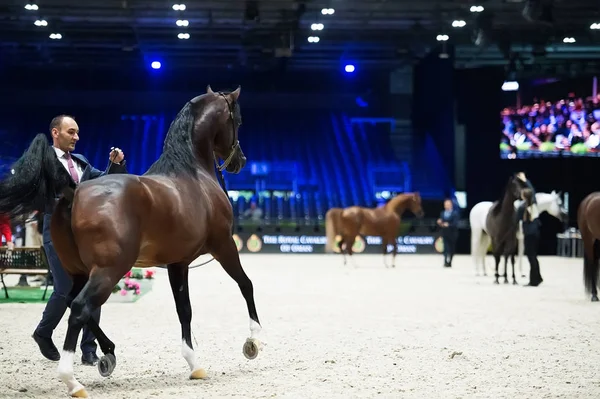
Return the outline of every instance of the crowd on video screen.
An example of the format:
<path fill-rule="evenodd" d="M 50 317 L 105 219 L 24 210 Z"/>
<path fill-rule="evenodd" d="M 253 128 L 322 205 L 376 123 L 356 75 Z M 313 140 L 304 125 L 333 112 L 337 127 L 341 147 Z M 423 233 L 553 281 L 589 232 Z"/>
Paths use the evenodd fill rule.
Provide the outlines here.
<path fill-rule="evenodd" d="M 555 151 L 572 152 L 580 154 L 600 152 L 600 96 L 584 98 L 578 98 L 570 94 L 567 98 L 552 102 L 541 101 L 532 105 L 526 105 L 519 107 L 505 108 L 502 112 L 503 133 L 501 144 L 501 149 L 508 152 L 529 151 Z"/>

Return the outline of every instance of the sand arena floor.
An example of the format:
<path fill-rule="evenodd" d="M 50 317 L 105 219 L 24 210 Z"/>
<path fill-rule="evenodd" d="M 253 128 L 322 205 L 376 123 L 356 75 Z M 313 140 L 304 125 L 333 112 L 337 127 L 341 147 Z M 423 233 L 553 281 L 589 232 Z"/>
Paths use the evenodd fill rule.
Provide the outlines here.
<path fill-rule="evenodd" d="M 194 316 L 192 325 L 198 357 L 208 372 L 209 380 L 190 382 L 188 366 L 181 355 L 180 329 L 165 270 L 158 271 L 153 291 L 134 304 L 108 304 L 103 307 L 101 325 L 116 345 L 118 365 L 111 378 L 100 378 L 96 368 L 82 366 L 76 353 L 75 374 L 93 398 L 340 398 L 600 398 L 600 304 L 590 302 L 582 287 L 582 260 L 551 257 L 540 258 L 544 283 L 538 288 L 492 284 L 493 277 L 476 277 L 468 256 L 458 256 L 452 269 L 441 268 L 441 256 L 400 255 L 395 269 L 383 269 L 380 256 L 359 255 L 357 268 L 342 266 L 340 257 L 311 255 L 244 255 L 241 260 L 254 284 L 258 311 L 264 328 L 262 337 L 267 345 L 256 360 L 247 361 L 240 351 L 249 332 L 246 306 L 236 285 L 215 262 L 190 273 Z M 30 336 L 42 313 L 43 305 L 14 304 L 0 306 L 0 398 L 66 398 L 66 389 L 56 376 L 56 364 L 43 359 Z M 66 316 L 54 335 L 60 349 L 66 329 Z"/>

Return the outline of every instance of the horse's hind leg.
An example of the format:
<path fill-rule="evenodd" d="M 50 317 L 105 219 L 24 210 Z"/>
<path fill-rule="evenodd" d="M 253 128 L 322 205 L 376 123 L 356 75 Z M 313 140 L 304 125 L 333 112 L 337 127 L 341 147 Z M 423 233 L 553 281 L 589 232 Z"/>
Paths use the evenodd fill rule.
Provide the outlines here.
<path fill-rule="evenodd" d="M 504 284 L 508 284 L 508 256 L 510 255 L 504 255 L 504 275 L 503 273 L 504 280 Z"/>
<path fill-rule="evenodd" d="M 258 336 L 262 328 L 257 313 L 254 299 L 253 284 L 243 269 L 240 261 L 238 252 L 233 238 L 229 235 L 229 238 L 224 239 L 220 237 L 217 245 L 212 245 L 213 249 L 210 252 L 232 279 L 237 283 L 246 302 L 250 321 L 250 336 L 246 341 L 243 347 L 243 352 L 247 359 L 253 359 L 257 357 L 259 351 L 262 347 L 262 343 L 259 341 Z"/>
<path fill-rule="evenodd" d="M 111 293 L 113 288 L 123 274 L 121 269 L 110 269 L 94 267 L 88 279 L 83 288 L 71 303 L 71 310 L 68 323 L 68 327 L 58 368 L 58 373 L 60 378 L 67 386 L 70 395 L 74 397 L 87 397 L 87 393 L 82 385 L 75 379 L 73 371 L 73 360 L 78 338 L 82 328 L 91 318 L 91 314 L 107 300 Z M 108 354 L 102 361 L 108 376 L 112 371 L 116 364 L 116 359 L 113 352 Z"/>
<path fill-rule="evenodd" d="M 207 377 L 206 371 L 199 367 L 197 359 L 193 347 L 191 339 L 191 328 L 192 310 L 189 295 L 189 287 L 188 278 L 189 272 L 188 263 L 183 263 L 179 264 L 168 264 L 168 270 L 169 280 L 174 298 L 177 312 L 181 326 L 182 332 L 182 355 L 189 365 L 191 372 L 190 379 L 203 379 Z"/>

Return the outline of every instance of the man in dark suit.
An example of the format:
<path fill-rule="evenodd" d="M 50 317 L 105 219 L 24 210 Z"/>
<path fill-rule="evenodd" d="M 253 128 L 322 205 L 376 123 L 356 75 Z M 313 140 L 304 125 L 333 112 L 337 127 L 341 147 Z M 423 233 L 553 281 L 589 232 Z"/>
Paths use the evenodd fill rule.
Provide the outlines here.
<path fill-rule="evenodd" d="M 444 267 L 451 267 L 452 259 L 455 253 L 458 236 L 458 224 L 460 219 L 459 212 L 455 209 L 451 199 L 446 199 L 444 202 L 444 209 L 441 213 L 437 223 L 441 228 L 444 251 L 443 250 L 444 258 Z"/>
<path fill-rule="evenodd" d="M 47 256 L 54 283 L 54 289 L 48 301 L 41 320 L 33 334 L 33 338 L 38 345 L 42 355 L 51 360 L 56 361 L 60 360 L 60 354 L 52 340 L 52 334 L 62 318 L 67 308 L 66 299 L 72 287 L 72 280 L 64 270 L 52 243 L 50 231 L 50 223 L 53 209 L 46 209 L 44 214 L 43 233 L 43 246 Z M 79 138 L 79 128 L 73 117 L 66 115 L 60 115 L 51 120 L 50 131 L 53 142 L 53 147 L 57 157 L 57 161 L 71 177 L 74 185 L 78 185 L 80 182 L 100 177 L 105 173 L 93 167 L 83 155 L 72 153 Z M 98 360 L 96 353 L 97 346 L 94 336 L 87 326 L 84 326 L 81 347 L 82 353 L 82 363 L 88 365 L 95 365 Z M 115 148 L 110 151 L 108 173 L 127 173 L 123 153 L 119 148 Z M 99 323 L 100 313 L 100 308 L 91 315 Z"/>

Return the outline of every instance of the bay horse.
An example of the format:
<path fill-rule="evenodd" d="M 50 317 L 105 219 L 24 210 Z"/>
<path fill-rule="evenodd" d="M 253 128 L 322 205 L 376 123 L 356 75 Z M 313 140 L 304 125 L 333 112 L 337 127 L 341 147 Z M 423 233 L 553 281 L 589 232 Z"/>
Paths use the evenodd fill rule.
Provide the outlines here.
<path fill-rule="evenodd" d="M 476 276 L 481 266 L 484 275 L 488 275 L 485 264 L 485 258 L 492 239 L 487 234 L 485 226 L 488 212 L 494 203 L 491 201 L 483 201 L 476 204 L 470 211 L 469 218 L 471 233 L 471 253 L 474 263 Z M 560 192 L 553 191 L 550 193 L 536 193 L 536 199 L 538 210 L 540 214 L 546 212 L 564 223 L 568 222 L 568 214 L 563 205 Z M 517 253 L 518 267 L 522 277 L 525 277 L 522 264 L 524 253 L 524 237 L 519 233 L 517 234 L 518 244 L 518 249 Z M 519 199 L 514 202 L 515 210 L 521 205 L 522 200 Z"/>
<path fill-rule="evenodd" d="M 509 179 L 505 188 L 503 197 L 501 201 L 495 201 L 486 216 L 486 231 L 491 239 L 493 255 L 495 259 L 495 284 L 499 284 L 499 265 L 501 256 L 504 256 L 505 261 L 504 284 L 508 283 L 507 271 L 508 267 L 508 257 L 511 257 L 513 284 L 516 284 L 514 255 L 517 250 L 517 238 L 518 224 L 514 202 L 521 197 L 521 190 L 527 187 L 516 175 L 512 175 Z"/>
<path fill-rule="evenodd" d="M 326 233 L 327 239 L 326 252 L 333 252 L 333 245 L 335 245 L 336 236 L 341 236 L 341 241 L 337 244 L 344 256 L 344 266 L 347 262 L 346 253 L 351 257 L 353 253 L 352 248 L 358 235 L 378 236 L 382 238 L 382 242 L 385 268 L 387 267 L 386 258 L 388 245 L 394 245 L 391 267 L 395 267 L 395 259 L 398 249 L 396 240 L 398 236 L 402 214 L 408 209 L 421 219 L 424 214 L 421 204 L 421 197 L 419 192 L 405 193 L 395 196 L 382 207 L 372 208 L 353 206 L 344 209 L 340 208 L 331 208 L 326 214 Z"/>
<path fill-rule="evenodd" d="M 238 102 L 240 88 L 230 93 L 214 93 L 209 85 L 207 92 L 188 101 L 173 120 L 166 136 L 161 156 L 144 175 L 112 174 L 81 183 L 76 189 L 68 185 L 67 174 L 58 162 L 44 134 L 38 134 L 15 166 L 16 173 L 0 183 L 0 211 L 13 216 L 54 205 L 56 193 L 60 193 L 51 218 L 51 236 L 58 255 L 67 273 L 72 277 L 73 287 L 67 300 L 70 310 L 68 327 L 57 372 L 72 397 L 87 397 L 87 391 L 73 374 L 73 359 L 79 334 L 86 322 L 94 334 L 104 355 L 98 364 L 99 373 L 105 377 L 112 373 L 116 365 L 115 346 L 90 316 L 92 312 L 106 302 L 118 281 L 133 267 L 147 267 L 167 265 L 169 279 L 181 328 L 182 355 L 189 365 L 192 379 L 205 379 L 207 375 L 198 362 L 192 345 L 191 334 L 192 310 L 189 295 L 188 275 L 190 263 L 202 254 L 211 254 L 238 285 L 247 305 L 250 322 L 250 335 L 243 347 L 243 353 L 249 359 L 255 358 L 262 345 L 258 338 L 261 327 L 255 306 L 252 282 L 243 270 L 232 234 L 233 212 L 228 196 L 219 184 L 215 168 L 238 174 L 247 162 L 237 137 L 242 115 Z M 225 160 L 220 166 L 217 159 Z"/>
<path fill-rule="evenodd" d="M 586 292 L 591 295 L 591 302 L 599 302 L 597 287 L 598 288 L 600 269 L 600 192 L 594 192 L 586 196 L 580 204 L 578 208 L 577 217 L 577 221 L 583 243 L 584 251 L 584 281 Z"/>

